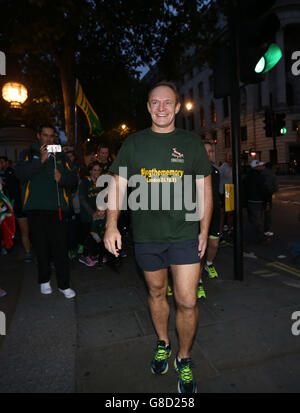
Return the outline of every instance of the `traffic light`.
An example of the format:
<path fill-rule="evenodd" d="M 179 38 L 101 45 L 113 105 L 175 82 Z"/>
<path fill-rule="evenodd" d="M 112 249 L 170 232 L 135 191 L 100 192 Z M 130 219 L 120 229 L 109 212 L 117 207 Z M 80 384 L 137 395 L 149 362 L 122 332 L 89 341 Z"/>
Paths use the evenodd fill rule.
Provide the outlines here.
<path fill-rule="evenodd" d="M 277 112 L 275 120 L 276 130 L 276 136 L 279 136 L 284 135 L 287 133 L 285 117 L 287 116 L 285 115 L 287 114 L 283 113 L 278 114 Z"/>
<path fill-rule="evenodd" d="M 252 148 L 251 150 L 250 148 L 250 155 L 251 157 L 255 157 L 256 155 L 256 150 Z"/>
<path fill-rule="evenodd" d="M 265 136 L 268 137 L 273 137 L 274 123 L 274 112 L 270 109 L 266 109 L 265 112 L 264 116 L 264 120 L 265 126 L 264 125 L 265 132 Z"/>
<path fill-rule="evenodd" d="M 278 63 L 282 56 L 282 52 L 280 48 L 274 41 L 275 35 L 280 27 L 280 21 L 275 13 L 267 14 L 277 0 L 245 0 L 238 2 L 237 10 L 237 25 L 239 36 L 239 53 L 240 75 L 240 80 L 245 83 L 256 83 L 264 78 L 264 74 L 270 70 Z"/>

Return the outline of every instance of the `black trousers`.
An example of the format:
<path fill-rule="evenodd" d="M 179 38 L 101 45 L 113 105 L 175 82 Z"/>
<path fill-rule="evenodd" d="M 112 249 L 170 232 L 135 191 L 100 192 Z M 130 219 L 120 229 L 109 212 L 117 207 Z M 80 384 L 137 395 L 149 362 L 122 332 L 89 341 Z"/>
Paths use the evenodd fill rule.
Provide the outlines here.
<path fill-rule="evenodd" d="M 37 257 L 38 267 L 38 283 L 44 283 L 50 281 L 51 273 L 50 262 L 53 261 L 55 266 L 58 288 L 63 289 L 69 288 L 70 276 L 68 253 L 67 215 L 63 214 L 62 221 L 59 221 L 58 211 L 47 211 L 38 210 L 34 211 L 28 211 L 29 228 L 33 246 Z"/>

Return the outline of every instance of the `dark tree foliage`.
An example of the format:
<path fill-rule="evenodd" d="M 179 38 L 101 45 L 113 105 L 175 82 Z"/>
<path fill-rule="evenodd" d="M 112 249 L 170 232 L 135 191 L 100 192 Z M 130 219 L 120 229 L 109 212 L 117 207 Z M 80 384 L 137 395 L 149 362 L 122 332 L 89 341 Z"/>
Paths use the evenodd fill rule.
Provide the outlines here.
<path fill-rule="evenodd" d="M 130 124 L 134 130 L 144 126 L 147 114 L 144 97 L 146 96 L 144 88 L 139 82 L 137 68 L 142 65 L 158 61 L 166 77 L 174 80 L 182 68 L 182 62 L 186 63 L 186 52 L 191 44 L 195 47 L 194 57 L 208 41 L 216 20 L 214 9 L 203 1 L 159 0 L 144 1 L 136 0 L 65 0 L 58 1 L 47 0 L 5 0 L 1 3 L 0 26 L 0 49 L 8 54 L 8 74 L 2 82 L 12 79 L 23 81 L 29 89 L 30 98 L 24 106 L 24 111 L 27 124 L 34 125 L 41 120 L 53 120 L 60 128 L 65 129 L 69 144 L 74 142 L 74 93 L 76 77 L 81 83 L 85 93 L 101 121 L 105 129 L 113 129 L 123 122 Z M 81 135 L 86 135 L 88 131 L 85 120 L 79 110 L 78 116 Z M 4 119 L 6 108 L 2 101 L 0 108 Z"/>

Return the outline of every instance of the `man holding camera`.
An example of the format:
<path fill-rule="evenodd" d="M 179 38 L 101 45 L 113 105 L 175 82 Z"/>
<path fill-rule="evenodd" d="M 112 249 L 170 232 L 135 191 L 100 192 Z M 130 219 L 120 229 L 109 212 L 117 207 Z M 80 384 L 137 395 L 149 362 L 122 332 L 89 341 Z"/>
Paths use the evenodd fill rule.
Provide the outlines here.
<path fill-rule="evenodd" d="M 55 145 L 55 128 L 50 125 L 42 125 L 39 129 L 37 135 L 37 141 L 32 144 L 30 148 L 22 152 L 15 168 L 15 173 L 19 180 L 23 182 L 23 210 L 27 213 L 32 243 L 38 260 L 38 278 L 42 295 L 52 293 L 50 282 L 51 270 L 50 261 L 54 262 L 59 290 L 68 298 L 73 298 L 76 294 L 70 287 L 70 274 L 68 257 L 67 234 L 67 218 L 69 207 L 69 192 L 77 186 L 77 174 L 71 163 L 61 149 L 60 145 Z"/>

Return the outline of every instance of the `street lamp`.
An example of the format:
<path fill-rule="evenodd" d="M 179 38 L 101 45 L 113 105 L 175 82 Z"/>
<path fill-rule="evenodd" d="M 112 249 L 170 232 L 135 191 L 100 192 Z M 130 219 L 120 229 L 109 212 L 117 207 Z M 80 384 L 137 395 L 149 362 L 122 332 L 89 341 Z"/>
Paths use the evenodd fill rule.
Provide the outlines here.
<path fill-rule="evenodd" d="M 10 103 L 10 107 L 20 109 L 22 104 L 25 102 L 28 97 L 28 95 L 27 88 L 23 85 L 19 83 L 15 82 L 6 82 L 2 88 L 2 96 L 4 100 Z"/>
<path fill-rule="evenodd" d="M 188 111 L 191 111 L 193 108 L 193 103 L 191 102 L 187 102 L 185 106 Z"/>
<path fill-rule="evenodd" d="M 122 130 L 124 130 L 128 127 L 127 126 L 126 124 L 122 124 L 121 126 Z"/>

